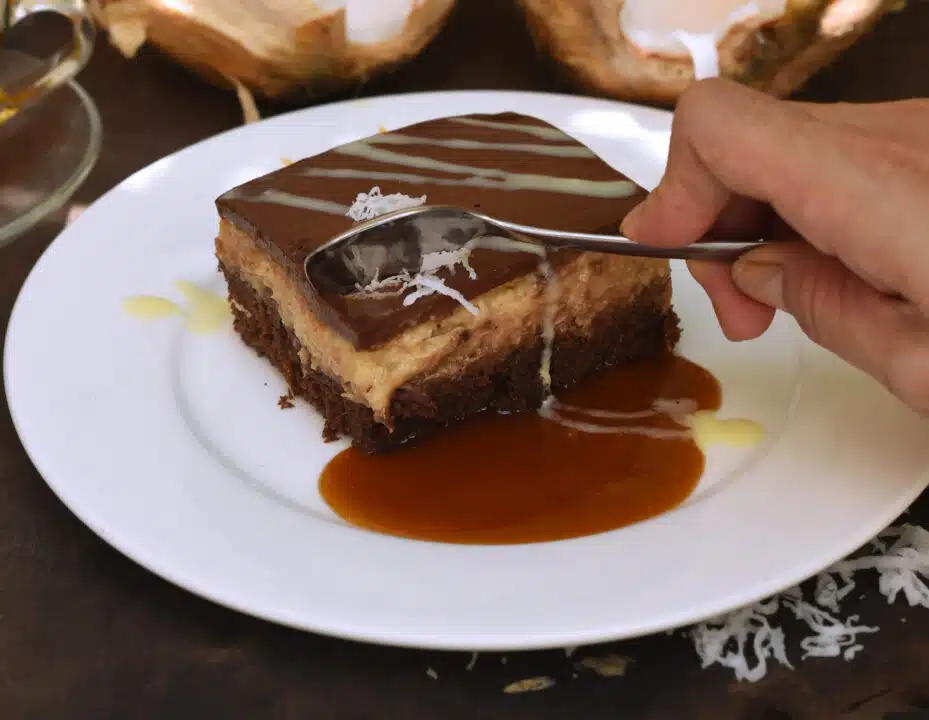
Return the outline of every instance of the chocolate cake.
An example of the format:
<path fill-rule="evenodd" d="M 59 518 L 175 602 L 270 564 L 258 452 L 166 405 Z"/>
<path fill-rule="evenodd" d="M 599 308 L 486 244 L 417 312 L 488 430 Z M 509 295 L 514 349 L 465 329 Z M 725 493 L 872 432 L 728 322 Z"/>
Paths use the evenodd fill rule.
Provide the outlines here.
<path fill-rule="evenodd" d="M 677 320 L 672 308 L 670 272 L 666 261 L 563 250 L 549 254 L 550 265 L 529 253 L 476 249 L 440 266 L 432 275 L 438 282 L 396 293 L 372 291 L 379 279 L 358 288 L 359 304 L 330 297 L 306 281 L 303 262 L 309 253 L 356 222 L 395 208 L 423 204 L 475 208 L 495 218 L 568 230 L 615 233 L 624 216 L 646 193 L 576 140 L 538 119 L 511 113 L 473 115 L 429 121 L 348 144 L 295 163 L 229 191 L 216 200 L 221 222 L 215 251 L 228 285 L 236 330 L 247 345 L 270 360 L 288 381 L 292 394 L 305 398 L 324 416 L 326 439 L 347 435 L 361 452 L 379 453 L 486 410 L 513 412 L 537 409 L 549 387 L 557 391 L 608 365 L 662 354 L 678 340 Z M 542 362 L 547 348 L 551 364 Z"/>

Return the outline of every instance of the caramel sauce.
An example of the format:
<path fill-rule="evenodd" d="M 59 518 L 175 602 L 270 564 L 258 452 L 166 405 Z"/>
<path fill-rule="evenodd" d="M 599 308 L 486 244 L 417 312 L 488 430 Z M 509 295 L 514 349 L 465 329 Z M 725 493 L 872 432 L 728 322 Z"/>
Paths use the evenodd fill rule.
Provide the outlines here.
<path fill-rule="evenodd" d="M 681 504 L 697 486 L 704 467 L 704 455 L 689 433 L 686 419 L 663 413 L 649 413 L 657 400 L 688 400 L 692 410 L 717 410 L 722 400 L 719 384 L 708 371 L 681 357 L 669 355 L 661 359 L 635 363 L 608 370 L 559 395 L 562 405 L 602 412 L 591 418 L 581 410 L 562 410 L 561 415 L 569 419 L 633 432 L 583 432 L 531 413 L 508 416 L 490 413 L 446 430 L 419 443 L 382 456 L 367 456 L 352 449 L 341 452 L 325 467 L 319 481 L 322 497 L 341 518 L 357 526 L 391 535 L 430 541 L 467 544 L 509 544 L 552 541 L 585 536 L 612 530 L 653 517 Z M 604 419 L 607 413 L 637 413 L 646 417 Z"/>

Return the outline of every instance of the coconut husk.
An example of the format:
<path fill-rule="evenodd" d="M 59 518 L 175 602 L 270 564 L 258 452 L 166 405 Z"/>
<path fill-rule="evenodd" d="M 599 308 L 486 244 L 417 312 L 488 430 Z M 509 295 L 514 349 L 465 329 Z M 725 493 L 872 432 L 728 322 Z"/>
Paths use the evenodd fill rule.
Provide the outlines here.
<path fill-rule="evenodd" d="M 440 30 L 456 0 L 418 0 L 402 28 L 388 38 L 371 44 L 348 41 L 344 8 L 326 11 L 312 0 L 160 0 L 90 0 L 97 23 L 109 32 L 112 44 L 130 58 L 144 43 L 152 44 L 215 83 L 246 89 L 267 98 L 280 98 L 304 92 L 325 92 L 361 82 L 376 72 L 401 64 L 417 55 Z"/>
<path fill-rule="evenodd" d="M 688 54 L 662 54 L 643 50 L 626 37 L 620 25 L 620 14 L 625 0 L 519 0 L 538 46 L 560 63 L 585 87 L 597 93 L 625 100 L 661 105 L 673 105 L 677 99 L 695 80 L 694 63 Z M 751 19 L 733 27 L 718 45 L 720 75 L 782 97 L 797 91 L 813 75 L 836 58 L 871 28 L 884 14 L 901 8 L 905 0 L 790 0 L 787 14 L 776 20 Z"/>

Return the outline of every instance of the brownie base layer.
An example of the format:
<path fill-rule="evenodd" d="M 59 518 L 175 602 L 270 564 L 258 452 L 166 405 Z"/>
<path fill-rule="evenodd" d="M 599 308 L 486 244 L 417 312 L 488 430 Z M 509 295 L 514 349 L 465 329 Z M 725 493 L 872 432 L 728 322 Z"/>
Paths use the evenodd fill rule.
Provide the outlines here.
<path fill-rule="evenodd" d="M 488 410 L 515 412 L 534 410 L 541 404 L 543 389 L 539 375 L 542 349 L 541 340 L 502 357 L 489 358 L 468 368 L 467 372 L 451 380 L 414 379 L 395 392 L 388 412 L 393 428 L 376 421 L 370 407 L 345 397 L 340 382 L 304 366 L 299 357 L 301 347 L 294 334 L 281 322 L 276 303 L 269 293 L 258 295 L 251 285 L 219 263 L 226 278 L 234 317 L 234 328 L 246 344 L 263 357 L 267 358 L 287 380 L 292 395 L 306 399 L 325 418 L 324 438 L 327 442 L 343 436 L 350 438 L 354 447 L 367 454 L 386 453 L 415 438 L 423 438 L 442 428 Z M 680 335 L 677 315 L 666 304 L 669 279 L 664 279 L 645 288 L 632 305 L 597 320 L 587 337 L 558 336 L 553 347 L 551 369 L 552 385 L 555 390 L 571 386 L 596 371 L 624 362 L 651 357 L 675 347 Z"/>

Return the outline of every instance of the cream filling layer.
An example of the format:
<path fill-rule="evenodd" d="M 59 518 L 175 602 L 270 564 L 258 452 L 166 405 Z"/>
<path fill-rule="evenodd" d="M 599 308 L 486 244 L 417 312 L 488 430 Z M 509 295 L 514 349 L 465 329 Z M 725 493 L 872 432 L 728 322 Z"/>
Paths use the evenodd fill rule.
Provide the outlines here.
<path fill-rule="evenodd" d="M 544 282 L 536 272 L 517 278 L 473 299 L 477 315 L 460 306 L 446 316 L 414 326 L 379 347 L 357 351 L 351 343 L 316 318 L 296 279 L 269 255 L 250 236 L 223 219 L 216 242 L 217 257 L 261 296 L 268 292 L 276 302 L 282 322 L 293 332 L 302 347 L 300 355 L 303 366 L 325 374 L 343 384 L 345 397 L 371 407 L 377 420 L 387 424 L 389 405 L 396 390 L 415 378 L 430 379 L 451 378 L 463 373 L 471 365 L 489 357 L 502 356 L 533 342 L 541 332 L 545 309 Z M 557 269 L 555 273 L 559 290 L 554 317 L 555 337 L 586 337 L 594 320 L 604 313 L 633 302 L 642 290 L 670 273 L 667 261 L 583 253 Z M 670 291 L 665 301 L 670 306 Z"/>

